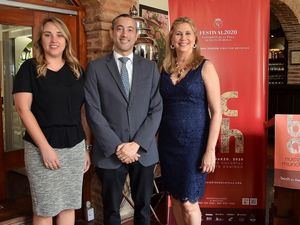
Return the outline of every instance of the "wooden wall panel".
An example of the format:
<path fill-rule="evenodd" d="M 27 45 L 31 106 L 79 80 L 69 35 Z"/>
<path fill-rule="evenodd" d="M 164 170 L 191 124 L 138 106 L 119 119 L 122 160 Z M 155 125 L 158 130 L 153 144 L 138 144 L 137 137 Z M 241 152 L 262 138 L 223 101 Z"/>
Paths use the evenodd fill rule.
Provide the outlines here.
<path fill-rule="evenodd" d="M 5 6 L 1 5 L 0 10 L 0 23 L 2 24 L 6 24 L 24 26 L 32 26 L 33 24 L 34 19 L 33 18 L 33 11 L 31 10 L 26 9 L 22 8 L 17 8 Z"/>

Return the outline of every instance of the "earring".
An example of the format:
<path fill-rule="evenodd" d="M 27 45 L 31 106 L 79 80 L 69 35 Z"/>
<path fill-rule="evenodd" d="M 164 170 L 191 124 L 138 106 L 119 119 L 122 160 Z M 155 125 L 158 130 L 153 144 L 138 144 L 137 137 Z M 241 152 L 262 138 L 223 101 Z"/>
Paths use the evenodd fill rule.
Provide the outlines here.
<path fill-rule="evenodd" d="M 194 50 L 197 46 L 197 44 L 194 44 L 193 46 Z"/>
<path fill-rule="evenodd" d="M 175 47 L 172 43 L 170 46 L 171 49 L 175 49 Z"/>

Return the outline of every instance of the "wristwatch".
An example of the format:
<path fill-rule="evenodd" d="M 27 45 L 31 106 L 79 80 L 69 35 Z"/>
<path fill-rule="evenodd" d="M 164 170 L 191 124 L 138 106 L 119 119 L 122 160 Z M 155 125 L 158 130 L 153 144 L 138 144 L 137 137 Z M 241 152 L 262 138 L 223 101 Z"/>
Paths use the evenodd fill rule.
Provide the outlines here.
<path fill-rule="evenodd" d="M 94 146 L 90 144 L 86 144 L 85 147 L 86 152 L 87 151 L 91 151 L 93 147 Z"/>

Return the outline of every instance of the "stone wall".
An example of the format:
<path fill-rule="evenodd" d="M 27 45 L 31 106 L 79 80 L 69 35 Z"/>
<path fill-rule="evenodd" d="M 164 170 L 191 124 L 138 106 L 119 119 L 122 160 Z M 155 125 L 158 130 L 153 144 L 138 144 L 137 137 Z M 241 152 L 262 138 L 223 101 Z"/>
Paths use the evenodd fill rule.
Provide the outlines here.
<path fill-rule="evenodd" d="M 280 0 L 271 0 L 271 10 L 278 19 L 281 24 L 283 30 L 285 34 L 288 45 L 288 72 L 287 76 L 288 84 L 300 84 L 300 65 L 291 65 L 290 60 L 291 51 L 298 50 L 300 51 L 300 24 L 297 17 L 294 12 L 287 4 Z M 295 3 L 299 1 L 294 0 L 295 4 L 293 5 L 293 9 L 296 10 L 298 6 L 299 14 L 300 12 L 300 3 Z M 292 2 L 290 1 L 284 0 L 287 2 Z M 297 16 L 300 17 L 300 14 Z"/>
<path fill-rule="evenodd" d="M 122 13 L 129 13 L 129 11 L 132 6 L 137 4 L 137 0 L 128 0 L 124 1 L 114 0 L 85 0 L 80 2 L 85 8 L 86 12 L 86 16 L 84 22 L 85 29 L 86 33 L 87 45 L 87 57 L 89 61 L 98 57 L 103 56 L 110 52 L 112 48 L 112 44 L 109 33 L 111 26 L 111 22 L 114 17 Z"/>
<path fill-rule="evenodd" d="M 293 11 L 295 15 L 298 19 L 299 24 L 300 22 L 300 1 L 298 0 L 279 0 L 284 3 Z"/>

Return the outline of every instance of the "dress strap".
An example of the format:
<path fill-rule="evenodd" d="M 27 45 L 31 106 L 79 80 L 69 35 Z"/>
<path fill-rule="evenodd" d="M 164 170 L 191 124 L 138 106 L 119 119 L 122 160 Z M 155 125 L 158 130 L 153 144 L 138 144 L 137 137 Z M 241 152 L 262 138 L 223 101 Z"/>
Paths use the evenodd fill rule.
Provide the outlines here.
<path fill-rule="evenodd" d="M 204 58 L 201 63 L 201 67 L 203 67 L 204 63 L 209 59 Z"/>
<path fill-rule="evenodd" d="M 204 58 L 200 64 L 198 68 L 200 72 L 201 81 L 202 79 L 203 81 L 202 72 L 203 66 L 206 61 L 208 61 L 208 59 Z"/>

